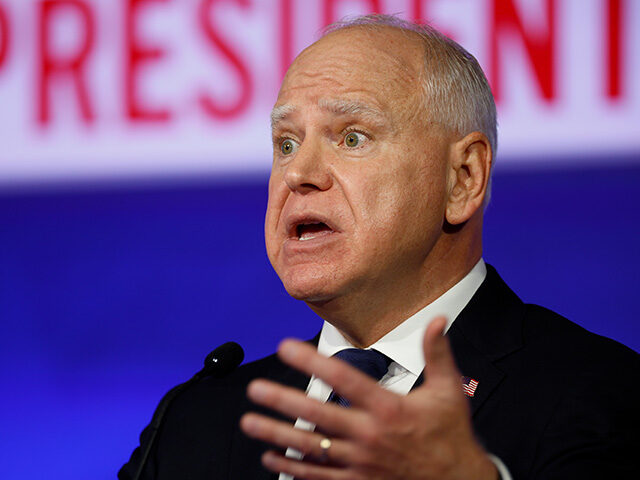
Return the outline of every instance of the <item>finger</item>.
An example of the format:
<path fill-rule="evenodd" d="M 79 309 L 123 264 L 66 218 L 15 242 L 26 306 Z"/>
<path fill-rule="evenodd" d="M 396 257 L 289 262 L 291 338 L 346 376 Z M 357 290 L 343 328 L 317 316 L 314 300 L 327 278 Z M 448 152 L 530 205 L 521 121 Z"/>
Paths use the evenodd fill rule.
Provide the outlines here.
<path fill-rule="evenodd" d="M 458 389 L 460 381 L 460 375 L 454 359 L 448 339 L 443 335 L 446 324 L 446 317 L 436 317 L 429 325 L 425 333 L 423 346 L 424 348 L 426 376 L 425 386 L 433 386 L 438 384 L 442 387 L 448 385 Z"/>
<path fill-rule="evenodd" d="M 279 357 L 287 364 L 309 375 L 314 375 L 327 383 L 339 394 L 350 401 L 352 406 L 373 410 L 379 405 L 390 402 L 390 397 L 394 395 L 380 387 L 375 381 L 355 368 L 342 361 L 335 358 L 328 358 L 317 353 L 316 349 L 307 343 L 294 340 L 284 340 L 280 345 L 278 352 Z"/>
<path fill-rule="evenodd" d="M 268 469 L 276 473 L 280 472 L 289 474 L 297 478 L 308 480 L 359 480 L 364 477 L 354 475 L 352 471 L 325 465 L 319 465 L 303 461 L 292 459 L 272 451 L 266 451 L 262 458 L 263 465 Z"/>
<path fill-rule="evenodd" d="M 292 419 L 302 418 L 317 425 L 325 432 L 346 437 L 351 437 L 363 430 L 363 426 L 367 421 L 363 412 L 352 409 L 346 409 L 331 403 L 323 403 L 315 399 L 307 397 L 305 393 L 294 388 L 288 387 L 267 380 L 259 379 L 251 382 L 247 388 L 248 397 L 254 402 L 279 412 Z"/>
<path fill-rule="evenodd" d="M 322 460 L 329 463 L 344 465 L 353 463 L 358 461 L 358 450 L 351 442 L 339 439 L 331 439 L 330 448 L 326 450 L 321 449 L 321 441 L 327 437 L 322 434 L 294 428 L 291 424 L 273 419 L 259 414 L 247 413 L 240 420 L 241 429 L 249 436 L 285 449 L 290 447 L 300 452 L 306 457 L 310 457 L 317 460 Z"/>

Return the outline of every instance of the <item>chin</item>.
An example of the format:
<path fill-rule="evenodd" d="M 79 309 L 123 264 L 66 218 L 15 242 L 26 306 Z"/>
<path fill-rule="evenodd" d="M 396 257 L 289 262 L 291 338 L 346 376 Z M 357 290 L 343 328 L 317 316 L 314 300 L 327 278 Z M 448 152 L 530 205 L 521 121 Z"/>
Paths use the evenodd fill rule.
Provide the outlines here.
<path fill-rule="evenodd" d="M 312 302 L 325 301 L 335 297 L 339 290 L 335 284 L 336 282 L 335 273 L 331 272 L 327 272 L 324 268 L 312 267 L 308 267 L 289 268 L 286 272 L 278 273 L 286 290 L 289 295 L 298 300 L 302 300 L 306 302 Z"/>

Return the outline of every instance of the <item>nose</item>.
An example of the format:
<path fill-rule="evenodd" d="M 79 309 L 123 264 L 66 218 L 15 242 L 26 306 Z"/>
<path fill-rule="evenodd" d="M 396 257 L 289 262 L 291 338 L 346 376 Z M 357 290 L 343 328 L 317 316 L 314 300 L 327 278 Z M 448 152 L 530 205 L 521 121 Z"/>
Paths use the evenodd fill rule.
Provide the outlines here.
<path fill-rule="evenodd" d="M 322 155 L 322 149 L 319 141 L 312 139 L 307 137 L 287 166 L 285 172 L 284 179 L 289 189 L 292 191 L 304 194 L 316 191 L 325 191 L 331 188 L 333 182 L 333 178 L 329 168 L 326 155 Z"/>

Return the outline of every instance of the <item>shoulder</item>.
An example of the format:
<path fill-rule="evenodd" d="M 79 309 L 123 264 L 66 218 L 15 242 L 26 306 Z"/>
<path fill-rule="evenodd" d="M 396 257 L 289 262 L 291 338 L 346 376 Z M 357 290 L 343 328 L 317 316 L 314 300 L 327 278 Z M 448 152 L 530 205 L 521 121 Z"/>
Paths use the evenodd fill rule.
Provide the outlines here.
<path fill-rule="evenodd" d="M 227 417 L 231 414 L 240 415 L 248 409 L 257 408 L 247 399 L 246 390 L 250 382 L 258 378 L 266 379 L 303 390 L 307 385 L 309 378 L 285 364 L 276 355 L 272 354 L 261 359 L 244 364 L 222 378 L 205 377 L 194 385 L 187 389 L 176 398 L 171 407 L 173 413 L 180 412 L 184 415 L 196 417 L 212 417 L 220 415 Z"/>
<path fill-rule="evenodd" d="M 637 400 L 640 396 L 640 355 L 620 343 L 588 331 L 579 325 L 544 307 L 523 303 L 500 278 L 494 270 L 490 270 L 486 280 L 458 327 L 458 343 L 463 336 L 481 353 L 471 360 L 465 357 L 466 366 L 488 359 L 500 380 L 474 416 L 474 427 L 491 451 L 505 461 L 516 478 L 607 478 L 614 465 L 622 473 L 619 478 L 629 478 L 628 473 L 636 470 L 631 463 L 635 450 L 640 447 L 636 433 L 640 427 L 640 417 L 637 412 Z"/>
<path fill-rule="evenodd" d="M 522 349 L 503 360 L 502 367 L 511 374 L 508 381 L 521 404 L 527 404 L 539 410 L 541 423 L 546 424 L 546 437 L 566 438 L 577 435 L 584 439 L 600 439 L 613 435 L 621 439 L 631 440 L 637 427 L 630 428 L 631 423 L 638 426 L 637 399 L 640 395 L 640 355 L 629 348 L 613 340 L 588 331 L 575 323 L 545 308 L 536 305 L 524 304 L 522 323 Z M 526 392 L 526 401 L 521 395 Z"/>
<path fill-rule="evenodd" d="M 472 356 L 464 351 L 459 354 L 466 368 L 472 370 L 473 365 L 482 361 L 490 361 L 502 377 L 498 390 L 502 394 L 491 399 L 495 401 L 501 399 L 500 409 L 513 407 L 513 411 L 535 411 L 539 422 L 543 422 L 563 405 L 566 417 L 576 419 L 575 415 L 584 414 L 585 418 L 597 411 L 601 415 L 615 416 L 618 424 L 625 423 L 619 413 L 630 410 L 640 395 L 640 355 L 620 343 L 588 331 L 579 325 L 544 307 L 523 303 L 501 279 L 493 268 L 489 267 L 487 278 L 452 329 L 458 329 L 455 338 L 458 348 L 471 344 L 479 354 Z"/>
<path fill-rule="evenodd" d="M 246 386 L 257 377 L 275 378 L 287 369 L 274 355 L 267 357 L 241 366 L 221 379 L 207 377 L 185 388 L 170 401 L 174 393 L 168 393 L 159 405 L 167 405 L 166 414 L 160 428 L 156 430 L 150 425 L 141 434 L 140 447 L 135 450 L 128 464 L 123 467 L 119 478 L 132 478 L 141 459 L 142 452 L 151 446 L 149 461 L 146 463 L 145 478 L 168 478 L 228 478 L 233 445 L 247 458 L 252 459 L 254 465 L 259 465 L 259 455 L 265 448 L 241 435 L 238 425 L 241 414 L 254 407 L 246 397 Z M 160 406 L 153 418 L 161 411 Z"/>
<path fill-rule="evenodd" d="M 636 467 L 629 462 L 639 446 L 637 432 L 640 427 L 640 417 L 637 412 L 637 402 L 640 395 L 640 355 L 618 342 L 596 334 L 543 307 L 525 304 L 523 318 L 523 350 L 511 359 L 505 359 L 517 374 L 511 378 L 515 391 L 527 391 L 527 400 L 522 402 L 530 406 L 529 415 L 535 418 L 541 430 L 536 445 L 537 458 L 534 478 L 543 477 L 551 471 L 560 478 L 578 478 L 577 471 L 584 478 L 607 478 L 602 474 L 620 469 L 623 478 Z"/>
<path fill-rule="evenodd" d="M 468 306 L 466 316 L 462 316 L 460 328 L 476 343 L 479 348 L 493 358 L 497 358 L 509 352 L 529 353 L 536 358 L 535 364 L 548 366 L 555 365 L 554 370 L 575 368 L 579 372 L 588 368 L 599 370 L 618 366 L 617 370 L 630 370 L 632 366 L 638 371 L 639 355 L 629 348 L 613 340 L 588 331 L 572 321 L 542 306 L 524 303 L 503 281 L 493 267 L 487 265 L 488 272 L 485 281 Z"/>
<path fill-rule="evenodd" d="M 631 374 L 640 375 L 640 356 L 634 351 L 618 342 L 587 330 L 577 324 L 546 308 L 531 304 L 524 304 L 522 330 L 525 348 L 537 350 L 540 357 L 540 361 L 549 366 L 554 365 L 556 369 L 572 369 L 576 374 L 592 370 L 606 372 L 611 376 L 615 376 L 620 372 L 627 372 Z"/>
<path fill-rule="evenodd" d="M 178 396 L 175 400 L 172 409 L 177 410 L 183 409 L 192 413 L 198 410 L 198 406 L 208 410 L 214 405 L 223 403 L 226 409 L 242 405 L 248 383 L 257 378 L 272 378 L 287 367 L 280 362 L 275 354 L 273 354 L 258 360 L 243 364 L 222 378 L 206 377 L 190 387 Z M 228 402 L 234 398 L 235 402 Z"/>
<path fill-rule="evenodd" d="M 278 360 L 274 354 L 262 359 L 242 365 L 223 378 L 205 378 L 180 393 L 170 405 L 160 431 L 155 454 L 158 471 L 175 472 L 175 478 L 181 478 L 179 472 L 201 472 L 202 478 L 228 478 L 224 470 L 229 464 L 233 449 L 244 452 L 247 458 L 251 458 L 255 464 L 259 466 L 259 456 L 265 447 L 258 442 L 246 438 L 238 428 L 239 421 L 242 415 L 248 411 L 266 413 L 265 409 L 254 404 L 247 398 L 246 391 L 248 384 L 256 378 L 266 378 L 276 381 L 290 374 L 291 369 Z"/>

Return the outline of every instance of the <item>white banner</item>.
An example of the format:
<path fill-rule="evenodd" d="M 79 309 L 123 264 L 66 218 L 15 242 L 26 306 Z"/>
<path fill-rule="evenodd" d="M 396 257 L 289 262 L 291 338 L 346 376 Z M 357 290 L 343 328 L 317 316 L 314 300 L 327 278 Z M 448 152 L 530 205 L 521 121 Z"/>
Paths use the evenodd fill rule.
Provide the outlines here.
<path fill-rule="evenodd" d="M 514 165 L 530 162 L 558 162 L 560 158 L 584 159 L 640 153 L 640 1 L 630 0 L 103 0 L 0 0 L 0 184 L 57 180 L 195 175 L 210 173 L 268 171 L 271 153 L 268 119 L 283 74 L 292 57 L 317 38 L 324 25 L 343 16 L 373 12 L 398 13 L 402 18 L 427 20 L 467 48 L 482 63 L 497 98 L 499 114 L 499 162 Z"/>

